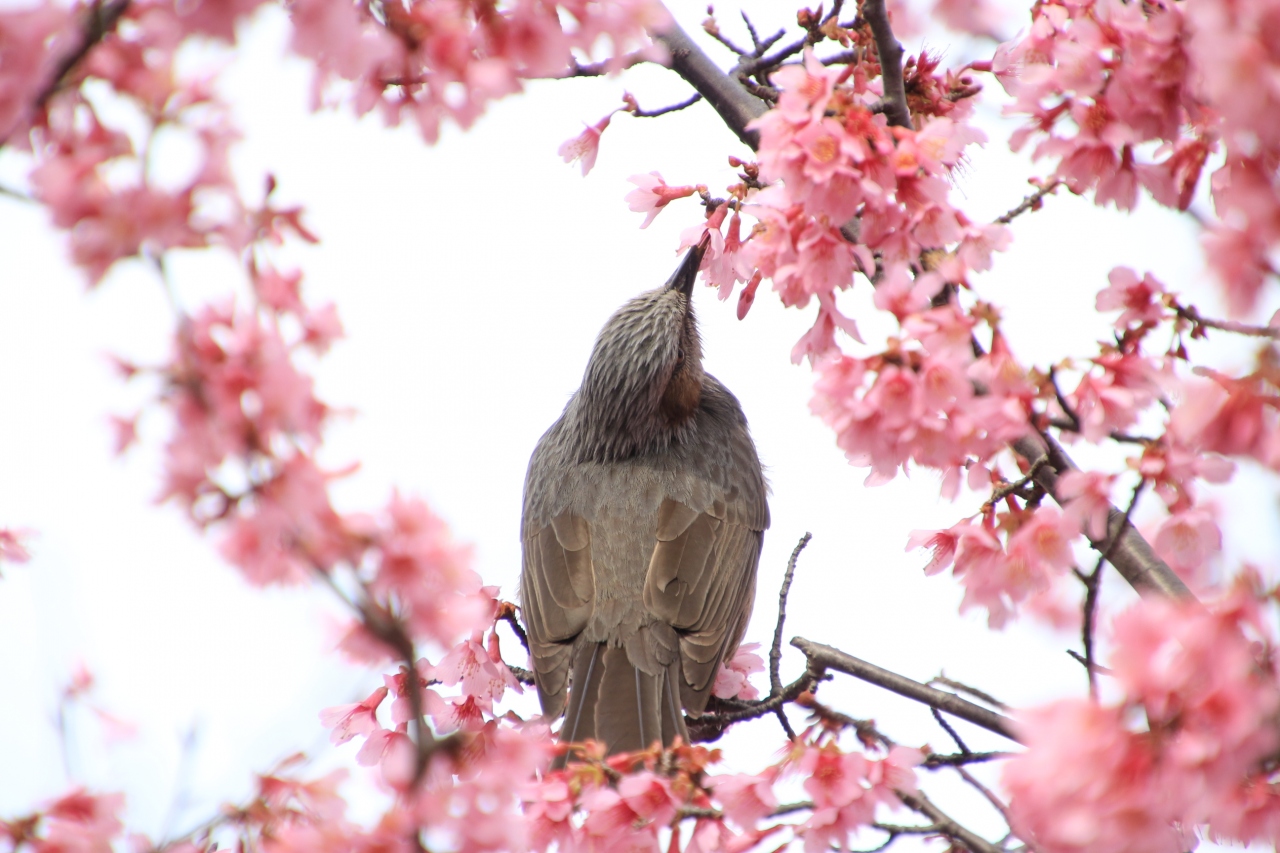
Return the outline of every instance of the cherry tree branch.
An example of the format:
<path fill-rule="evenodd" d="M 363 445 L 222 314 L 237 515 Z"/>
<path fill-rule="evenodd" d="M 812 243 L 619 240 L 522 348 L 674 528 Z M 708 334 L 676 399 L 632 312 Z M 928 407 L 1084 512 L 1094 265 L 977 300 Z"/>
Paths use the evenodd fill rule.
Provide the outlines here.
<path fill-rule="evenodd" d="M 911 793 L 900 791 L 896 794 L 905 805 L 933 821 L 934 829 L 937 833 L 960 843 L 974 853 L 1002 853 L 1001 849 L 960 824 L 943 812 L 922 793 Z"/>
<path fill-rule="evenodd" d="M 810 670 L 820 672 L 829 668 L 850 675 L 965 720 L 1014 741 L 1020 741 L 1009 718 L 944 691 L 938 690 L 867 662 L 832 647 L 798 637 L 792 639 L 791 644 L 802 651 L 809 660 Z"/>
<path fill-rule="evenodd" d="M 867 0 L 863 5 L 862 16 L 871 27 L 880 61 L 885 100 L 885 115 L 890 125 L 909 129 L 913 128 L 907 103 L 902 68 L 904 50 L 893 33 L 888 17 L 885 0 Z"/>
<path fill-rule="evenodd" d="M 1117 508 L 1112 507 L 1109 512 L 1107 538 L 1100 540 L 1090 540 L 1094 548 L 1100 551 L 1110 549 L 1109 561 L 1138 593 L 1155 594 L 1175 599 L 1194 599 L 1193 595 L 1186 585 L 1154 551 L 1149 544 Z M 1029 461 L 1048 455 L 1051 464 L 1040 467 L 1035 474 L 1035 480 L 1060 504 L 1066 503 L 1056 492 L 1057 481 L 1061 474 L 1078 468 L 1058 443 L 1050 436 L 1032 433 L 1012 441 L 1011 448 Z"/>
<path fill-rule="evenodd" d="M 695 88 L 717 112 L 730 130 L 745 144 L 754 150 L 758 144 L 758 134 L 747 129 L 747 124 L 764 114 L 768 108 L 765 102 L 751 94 L 738 82 L 731 78 L 714 63 L 677 23 L 673 20 L 669 28 L 653 36 L 668 49 L 671 56 L 670 67 Z"/>

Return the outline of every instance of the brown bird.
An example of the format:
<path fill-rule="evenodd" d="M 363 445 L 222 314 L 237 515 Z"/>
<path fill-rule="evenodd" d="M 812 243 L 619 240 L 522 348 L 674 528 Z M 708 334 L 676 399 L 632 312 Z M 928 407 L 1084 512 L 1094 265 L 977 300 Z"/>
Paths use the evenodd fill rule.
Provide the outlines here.
<path fill-rule="evenodd" d="M 666 284 L 630 300 L 609 319 L 597 338 L 581 384 L 558 419 L 538 442 L 527 472 L 523 502 L 521 598 L 541 707 L 548 720 L 566 712 L 561 741 L 599 740 L 613 753 L 648 748 L 656 739 L 669 746 L 677 735 L 689 742 L 682 709 L 695 717 L 704 711 L 720 662 L 732 658 L 744 634 L 754 600 L 757 563 L 769 516 L 763 470 L 737 398 L 702 367 L 700 341 L 692 305 L 692 289 L 705 249 L 691 248 Z"/>

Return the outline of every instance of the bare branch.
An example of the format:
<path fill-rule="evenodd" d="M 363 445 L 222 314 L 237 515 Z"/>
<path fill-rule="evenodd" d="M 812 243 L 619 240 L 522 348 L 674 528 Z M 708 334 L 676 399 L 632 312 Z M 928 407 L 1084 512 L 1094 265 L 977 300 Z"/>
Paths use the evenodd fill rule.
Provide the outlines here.
<path fill-rule="evenodd" d="M 946 677 L 943 673 L 927 682 L 931 686 L 938 684 L 951 688 L 961 693 L 965 693 L 1000 710 L 1007 710 L 1009 706 L 986 692 L 965 683 Z"/>
<path fill-rule="evenodd" d="M 697 103 L 704 98 L 700 93 L 695 93 L 690 97 L 676 104 L 654 110 L 642 110 L 638 105 L 633 109 L 627 111 L 635 117 L 655 117 L 682 110 Z"/>
<path fill-rule="evenodd" d="M 1092 573 L 1085 578 L 1086 592 L 1082 625 L 1082 641 L 1084 649 L 1084 662 L 1088 678 L 1091 697 L 1097 699 L 1096 669 L 1093 637 L 1097 606 L 1103 570 L 1117 544 L 1120 531 L 1129 525 L 1131 517 L 1147 481 L 1144 477 L 1139 481 L 1123 514 L 1122 521 L 1099 556 Z"/>
<path fill-rule="evenodd" d="M 736 55 L 741 56 L 750 55 L 750 52 L 738 46 L 727 37 L 720 32 L 718 24 L 713 17 L 708 17 L 702 24 L 702 28 L 706 33 L 724 46 Z"/>
<path fill-rule="evenodd" d="M 982 763 L 1012 757 L 1014 753 L 999 751 L 988 751 L 986 752 L 973 752 L 949 754 L 931 754 L 926 757 L 922 766 L 928 769 L 936 769 L 944 767 L 953 767 L 976 763 Z"/>
<path fill-rule="evenodd" d="M 785 621 L 787 600 L 798 558 L 802 551 L 812 539 L 812 534 L 807 532 L 800 538 L 789 559 L 779 594 L 778 618 L 776 623 L 773 641 L 769 654 L 771 693 L 776 694 L 783 691 L 780 676 L 781 646 Z"/>
<path fill-rule="evenodd" d="M 904 50 L 892 32 L 887 12 L 885 0 L 866 0 L 862 11 L 863 17 L 871 27 L 880 61 L 883 86 L 886 102 L 885 115 L 890 125 L 913 129 L 907 103 L 902 68 Z"/>
<path fill-rule="evenodd" d="M 961 825 L 944 813 L 922 793 L 909 793 L 900 791 L 896 794 L 904 804 L 933 821 L 935 830 L 939 833 L 965 846 L 973 853 L 1002 853 L 999 848 Z"/>
<path fill-rule="evenodd" d="M 938 690 L 862 660 L 832 647 L 797 637 L 790 642 L 808 657 L 811 669 L 833 669 L 853 676 L 960 718 L 1014 741 L 1020 740 L 1013 731 L 1012 721 L 1000 714 L 967 701 L 954 694 Z"/>
<path fill-rule="evenodd" d="M 1055 179 L 1042 186 L 1035 192 L 1029 195 L 1019 204 L 994 221 L 999 224 L 1009 224 L 1014 219 L 1027 212 L 1038 210 L 1042 207 L 1043 199 L 1054 192 L 1063 183 L 1059 180 Z"/>

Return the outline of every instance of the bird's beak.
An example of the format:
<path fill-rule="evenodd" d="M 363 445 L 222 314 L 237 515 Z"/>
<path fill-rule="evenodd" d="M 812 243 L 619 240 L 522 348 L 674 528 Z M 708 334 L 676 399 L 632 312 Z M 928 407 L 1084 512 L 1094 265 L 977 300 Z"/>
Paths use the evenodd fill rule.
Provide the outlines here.
<path fill-rule="evenodd" d="M 675 271 L 665 285 L 665 289 L 678 291 L 690 298 L 703 256 L 710 241 L 708 236 L 704 236 L 702 240 L 688 251 Z"/>

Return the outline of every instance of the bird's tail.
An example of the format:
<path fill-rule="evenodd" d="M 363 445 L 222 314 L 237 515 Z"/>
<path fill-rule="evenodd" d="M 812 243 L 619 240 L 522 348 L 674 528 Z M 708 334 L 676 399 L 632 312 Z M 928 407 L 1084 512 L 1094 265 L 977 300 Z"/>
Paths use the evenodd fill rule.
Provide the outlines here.
<path fill-rule="evenodd" d="M 689 736 L 684 722 L 676 681 L 678 660 L 665 667 L 656 675 L 647 674 L 630 663 L 625 649 L 596 643 L 585 645 L 576 652 L 565 720 L 559 738 L 567 743 L 593 739 L 605 743 L 608 754 L 645 749 L 658 739 L 665 746 L 670 745 L 678 734 L 687 744 Z"/>

